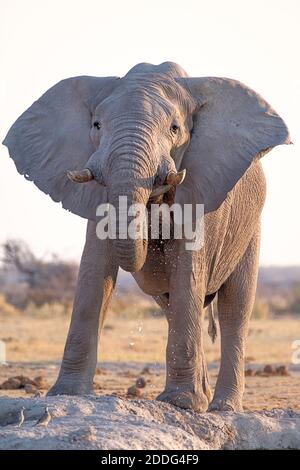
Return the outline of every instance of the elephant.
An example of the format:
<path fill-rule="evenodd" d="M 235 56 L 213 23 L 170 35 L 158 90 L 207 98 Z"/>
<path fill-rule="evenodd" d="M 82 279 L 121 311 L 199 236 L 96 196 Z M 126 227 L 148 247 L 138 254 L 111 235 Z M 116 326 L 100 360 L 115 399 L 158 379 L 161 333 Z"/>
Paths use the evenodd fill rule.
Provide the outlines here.
<path fill-rule="evenodd" d="M 275 146 L 291 143 L 287 127 L 283 120 L 263 98 L 247 86 L 233 79 L 213 77 L 189 77 L 182 67 L 172 62 L 165 62 L 159 65 L 144 63 L 136 65 L 123 77 L 100 77 L 82 76 L 65 79 L 54 85 L 25 111 L 12 126 L 4 141 L 18 171 L 67 210 L 87 219 L 86 239 L 80 266 L 71 321 L 59 375 L 49 394 L 83 395 L 91 393 L 97 358 L 98 340 L 120 268 L 131 273 L 142 290 L 156 300 L 166 315 L 168 326 L 165 388 L 156 399 L 182 408 L 197 411 L 241 411 L 244 386 L 244 353 L 248 326 L 256 291 L 260 237 L 260 218 L 265 198 L 265 179 L 260 159 Z M 126 196 L 129 204 L 140 204 L 148 210 L 154 204 L 203 205 L 204 241 L 199 249 L 187 249 L 186 237 L 165 239 L 142 236 L 134 238 L 110 237 L 101 240 L 97 235 L 97 206 L 108 203 L 119 210 L 120 196 Z M 210 387 L 203 345 L 203 321 L 205 309 L 216 296 L 221 340 L 221 362 L 214 394 Z M 193 213 L 192 224 L 198 222 Z"/>

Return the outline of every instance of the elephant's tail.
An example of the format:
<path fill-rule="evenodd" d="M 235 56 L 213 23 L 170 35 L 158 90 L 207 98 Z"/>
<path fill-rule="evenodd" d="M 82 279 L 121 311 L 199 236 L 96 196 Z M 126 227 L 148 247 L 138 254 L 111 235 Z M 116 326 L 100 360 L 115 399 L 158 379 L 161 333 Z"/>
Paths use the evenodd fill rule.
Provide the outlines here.
<path fill-rule="evenodd" d="M 208 329 L 208 333 L 212 341 L 212 343 L 214 343 L 217 337 L 217 326 L 216 321 L 214 315 L 214 311 L 213 302 L 211 302 L 208 307 L 209 322 Z"/>

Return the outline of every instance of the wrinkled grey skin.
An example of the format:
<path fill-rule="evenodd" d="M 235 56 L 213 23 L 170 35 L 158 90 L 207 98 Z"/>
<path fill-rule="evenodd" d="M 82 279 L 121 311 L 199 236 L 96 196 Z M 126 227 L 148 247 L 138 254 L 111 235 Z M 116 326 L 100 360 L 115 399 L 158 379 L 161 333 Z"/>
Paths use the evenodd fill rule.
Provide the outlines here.
<path fill-rule="evenodd" d="M 261 97 L 245 86 L 232 80 L 215 78 L 190 78 L 177 64 L 165 63 L 158 66 L 139 64 L 121 79 L 113 77 L 104 78 L 80 77 L 63 81 L 51 89 L 20 117 L 8 133 L 5 142 L 18 170 L 56 201 L 61 201 L 64 207 L 88 219 L 86 242 L 82 257 L 71 323 L 59 377 L 48 394 L 86 394 L 91 392 L 97 357 L 98 336 L 103 324 L 119 267 L 131 272 L 144 292 L 153 296 L 165 311 L 169 326 L 166 361 L 167 367 L 165 390 L 157 398 L 174 405 L 199 411 L 212 410 L 241 410 L 244 385 L 244 350 L 248 324 L 254 300 L 257 278 L 261 212 L 265 197 L 265 181 L 259 158 L 274 146 L 290 142 L 287 129 L 283 121 Z M 118 196 L 126 195 L 130 203 L 149 203 L 150 191 L 163 184 L 169 171 L 186 168 L 186 180 L 163 197 L 167 203 L 205 203 L 205 246 L 197 251 L 187 251 L 184 240 L 167 240 L 162 243 L 152 240 L 99 240 L 96 236 L 95 209 L 99 203 L 108 201 L 118 207 Z M 210 389 L 203 348 L 202 327 L 205 298 L 218 292 L 218 308 L 222 348 L 221 365 L 214 396 Z M 66 170 L 89 168 L 94 176 L 94 181 L 78 184 L 67 180 Z M 175 123 L 180 129 L 174 133 L 171 128 Z M 99 121 L 101 129 L 92 125 Z"/>

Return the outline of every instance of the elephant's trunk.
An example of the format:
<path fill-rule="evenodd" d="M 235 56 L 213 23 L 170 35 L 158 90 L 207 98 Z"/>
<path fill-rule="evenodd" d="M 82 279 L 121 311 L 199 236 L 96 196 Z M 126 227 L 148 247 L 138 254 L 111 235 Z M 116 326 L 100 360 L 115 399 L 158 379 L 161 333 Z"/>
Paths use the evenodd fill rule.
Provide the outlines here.
<path fill-rule="evenodd" d="M 115 208 L 116 222 L 116 238 L 112 241 L 114 248 L 114 254 L 120 267 L 126 271 L 133 272 L 139 271 L 142 267 L 145 261 L 147 253 L 147 233 L 143 232 L 143 227 L 140 223 L 139 232 L 135 232 L 134 219 L 137 220 L 138 215 L 135 213 L 128 215 L 129 208 L 136 204 L 141 204 L 144 209 L 148 200 L 151 189 L 144 188 L 139 186 L 135 186 L 132 180 L 132 175 L 130 175 L 131 181 L 127 179 L 126 184 L 116 184 L 113 190 L 109 191 L 109 202 Z M 124 173 L 115 181 L 124 181 L 125 178 Z M 134 238 L 134 233 L 136 234 Z"/>
<path fill-rule="evenodd" d="M 157 160 L 153 154 L 153 149 L 149 144 L 147 137 L 147 132 L 136 134 L 136 128 L 128 128 L 115 135 L 115 139 L 112 144 L 110 156 L 108 160 L 108 174 L 107 178 L 108 200 L 111 205 L 115 208 L 116 214 L 116 239 L 112 240 L 114 248 L 114 254 L 120 267 L 126 271 L 133 272 L 139 271 L 142 267 L 145 261 L 147 253 L 147 233 L 143 232 L 141 225 L 137 239 L 132 237 L 132 230 L 127 231 L 127 236 L 121 235 L 120 231 L 124 230 L 124 219 L 127 230 L 133 228 L 133 220 L 139 218 L 132 214 L 127 216 L 129 208 L 136 204 L 141 204 L 144 212 L 151 192 L 153 188 L 154 179 L 157 171 Z M 124 195 L 126 199 L 124 202 Z"/>

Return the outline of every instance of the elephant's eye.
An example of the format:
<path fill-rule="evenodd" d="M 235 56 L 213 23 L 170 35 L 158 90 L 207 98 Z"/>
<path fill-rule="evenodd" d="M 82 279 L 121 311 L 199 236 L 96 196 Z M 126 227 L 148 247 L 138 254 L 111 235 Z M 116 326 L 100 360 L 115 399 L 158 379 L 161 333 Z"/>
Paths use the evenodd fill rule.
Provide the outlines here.
<path fill-rule="evenodd" d="M 179 130 L 179 126 L 175 124 L 172 124 L 171 128 L 171 132 L 174 134 L 177 134 Z"/>
<path fill-rule="evenodd" d="M 101 127 L 101 125 L 99 121 L 95 121 L 93 124 L 93 127 L 99 130 Z"/>

